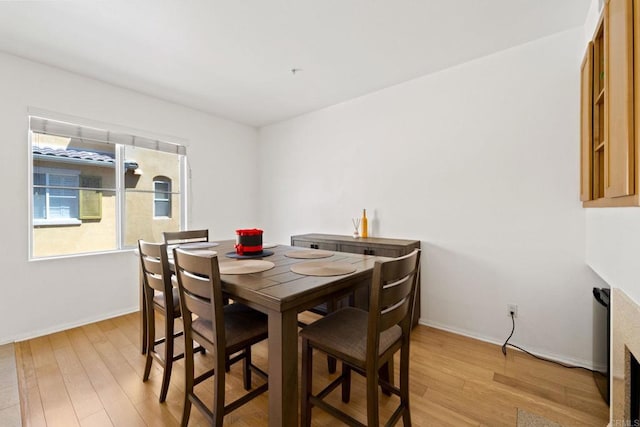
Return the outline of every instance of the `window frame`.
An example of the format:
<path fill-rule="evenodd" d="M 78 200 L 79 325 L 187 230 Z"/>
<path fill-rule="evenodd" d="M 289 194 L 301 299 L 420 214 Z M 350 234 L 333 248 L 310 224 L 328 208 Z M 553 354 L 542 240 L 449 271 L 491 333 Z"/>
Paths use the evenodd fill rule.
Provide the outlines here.
<path fill-rule="evenodd" d="M 126 146 L 134 146 L 172 153 L 167 147 L 175 147 L 175 154 L 179 163 L 180 190 L 178 200 L 180 212 L 179 225 L 181 230 L 187 228 L 189 210 L 188 203 L 189 183 L 190 175 L 188 169 L 187 144 L 185 140 L 173 137 L 168 138 L 157 134 L 91 120 L 74 117 L 29 107 L 27 117 L 27 127 L 28 141 L 26 145 L 28 151 L 27 178 L 28 214 L 28 261 L 37 261 L 51 259 L 81 257 L 91 255 L 124 252 L 129 252 L 135 250 L 135 245 L 126 245 L 124 225 L 127 213 L 126 200 L 124 151 Z M 41 256 L 34 256 L 34 233 L 35 227 L 51 225 L 56 226 L 63 226 L 82 225 L 83 219 L 64 220 L 60 218 L 54 222 L 43 222 L 34 218 L 34 172 L 36 168 L 47 169 L 46 167 L 34 166 L 33 148 L 34 144 L 34 133 L 46 133 L 33 130 L 31 124 L 32 118 L 53 122 L 58 122 L 84 129 L 96 129 L 108 134 L 117 134 L 120 138 L 124 137 L 130 140 L 125 142 L 110 142 L 94 139 L 96 141 L 114 145 L 115 151 L 116 235 L 116 247 L 112 249 Z M 64 136 L 56 133 L 48 133 L 53 135 Z M 154 142 L 153 146 L 149 146 L 149 141 Z M 137 143 L 141 140 L 142 144 Z"/>

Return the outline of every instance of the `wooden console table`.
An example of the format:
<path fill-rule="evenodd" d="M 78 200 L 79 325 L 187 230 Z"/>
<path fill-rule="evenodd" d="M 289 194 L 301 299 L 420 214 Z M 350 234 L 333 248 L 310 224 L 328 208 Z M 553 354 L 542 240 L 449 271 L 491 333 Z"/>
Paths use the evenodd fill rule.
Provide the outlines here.
<path fill-rule="evenodd" d="M 376 256 L 391 257 L 397 257 L 406 255 L 410 253 L 415 249 L 420 247 L 420 241 L 416 240 L 395 239 L 374 237 L 362 238 L 354 238 L 350 236 L 312 233 L 300 235 L 291 236 L 291 246 L 305 247 L 309 248 Z M 418 279 L 413 317 L 413 326 L 417 324 L 420 317 L 420 281 Z M 368 309 L 368 294 L 364 299 L 360 299 L 358 306 L 364 305 L 362 308 Z"/>

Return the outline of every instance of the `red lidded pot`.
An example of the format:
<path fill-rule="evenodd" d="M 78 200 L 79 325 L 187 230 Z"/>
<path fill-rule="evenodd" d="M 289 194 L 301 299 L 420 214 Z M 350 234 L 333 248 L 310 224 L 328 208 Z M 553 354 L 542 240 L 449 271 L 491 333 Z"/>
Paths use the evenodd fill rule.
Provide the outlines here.
<path fill-rule="evenodd" d="M 262 240 L 263 230 L 253 228 L 255 229 L 240 229 L 236 230 L 236 243 L 235 247 L 237 255 L 248 255 L 261 254 L 263 250 L 263 242 Z"/>

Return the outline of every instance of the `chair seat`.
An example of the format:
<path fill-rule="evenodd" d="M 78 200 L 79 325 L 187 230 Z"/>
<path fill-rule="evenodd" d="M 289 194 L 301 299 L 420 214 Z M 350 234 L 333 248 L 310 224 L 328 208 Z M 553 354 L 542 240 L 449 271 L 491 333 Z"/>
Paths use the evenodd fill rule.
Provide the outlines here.
<path fill-rule="evenodd" d="M 223 306 L 226 341 L 227 349 L 232 353 L 234 349 L 246 347 L 247 343 L 252 342 L 256 342 L 267 337 L 268 331 L 267 317 L 265 314 L 238 303 Z M 199 318 L 192 322 L 192 330 L 202 336 L 213 343 L 213 325 L 211 321 Z"/>
<path fill-rule="evenodd" d="M 177 288 L 173 288 L 172 291 L 173 308 L 174 308 L 175 317 L 180 317 L 180 311 L 179 292 Z M 165 308 L 165 297 L 164 293 L 159 292 L 154 296 L 153 300 L 154 304 L 158 306 L 163 309 Z"/>
<path fill-rule="evenodd" d="M 310 340 L 313 346 L 347 361 L 355 366 L 364 368 L 366 360 L 367 333 L 368 323 L 368 312 L 357 308 L 347 307 L 334 312 L 302 329 L 299 335 Z M 397 324 L 380 334 L 379 356 L 383 354 L 402 337 L 402 329 Z"/>

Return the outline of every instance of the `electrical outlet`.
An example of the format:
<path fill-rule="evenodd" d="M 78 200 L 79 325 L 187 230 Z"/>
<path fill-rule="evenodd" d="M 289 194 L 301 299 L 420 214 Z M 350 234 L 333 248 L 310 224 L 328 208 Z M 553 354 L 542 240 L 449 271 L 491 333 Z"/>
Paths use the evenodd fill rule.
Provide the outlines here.
<path fill-rule="evenodd" d="M 518 311 L 518 306 L 514 304 L 508 304 L 507 307 L 507 316 L 510 317 L 511 317 L 511 313 L 513 313 L 513 318 L 517 317 Z"/>

